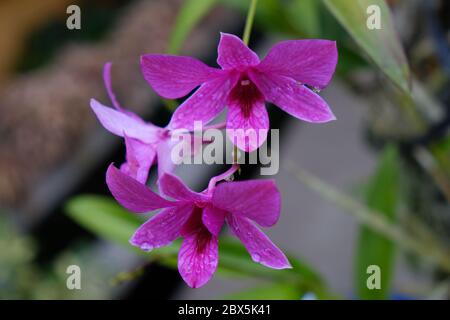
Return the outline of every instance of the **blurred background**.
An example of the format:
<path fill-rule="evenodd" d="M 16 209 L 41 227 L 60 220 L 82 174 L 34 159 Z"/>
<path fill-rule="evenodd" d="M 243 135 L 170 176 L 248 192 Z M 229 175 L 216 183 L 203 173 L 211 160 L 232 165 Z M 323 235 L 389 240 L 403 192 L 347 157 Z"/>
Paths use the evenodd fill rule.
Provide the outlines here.
<path fill-rule="evenodd" d="M 239 0 L 77 0 L 1 0 L 0 8 L 0 299 L 129 299 L 133 298 L 194 299 L 236 298 L 300 299 L 306 295 L 321 299 L 448 299 L 450 292 L 450 137 L 448 128 L 450 123 L 450 2 L 442 0 L 353 1 L 349 0 L 259 0 L 250 45 L 262 58 L 273 44 L 284 39 L 319 38 L 336 40 L 339 48 L 339 63 L 332 84 L 321 93 L 339 120 L 325 124 L 309 124 L 289 117 L 277 108 L 269 107 L 272 128 L 280 128 L 280 171 L 275 177 L 282 195 L 283 203 L 280 223 L 266 232 L 279 247 L 289 253 L 294 270 L 271 271 L 252 263 L 246 251 L 225 232 L 220 249 L 220 268 L 213 280 L 200 289 L 190 289 L 182 281 L 176 269 L 176 246 L 145 254 L 132 248 L 127 241 L 141 220 L 116 204 L 109 194 L 104 179 L 107 165 L 124 161 L 123 140 L 106 132 L 97 121 L 89 106 L 90 97 L 110 105 L 103 86 L 102 69 L 105 62 L 113 61 L 112 79 L 114 90 L 122 104 L 158 126 L 166 126 L 175 106 L 162 101 L 145 82 L 139 69 L 139 56 L 144 53 L 169 53 L 195 56 L 214 67 L 220 31 L 242 35 L 249 1 Z M 223 170 L 222 166 L 189 165 L 177 167 L 177 172 L 191 188 L 202 191 L 211 176 Z M 382 271 L 382 289 L 373 291 L 366 288 L 367 265 L 378 264 Z M 69 290 L 66 285 L 68 265 L 79 265 L 82 273 L 81 290 Z M 77 4 L 81 10 L 81 30 L 66 28 L 67 6 Z M 381 9 L 381 30 L 367 29 L 367 7 L 376 3 Z M 259 178 L 258 165 L 244 165 L 239 179 Z"/>

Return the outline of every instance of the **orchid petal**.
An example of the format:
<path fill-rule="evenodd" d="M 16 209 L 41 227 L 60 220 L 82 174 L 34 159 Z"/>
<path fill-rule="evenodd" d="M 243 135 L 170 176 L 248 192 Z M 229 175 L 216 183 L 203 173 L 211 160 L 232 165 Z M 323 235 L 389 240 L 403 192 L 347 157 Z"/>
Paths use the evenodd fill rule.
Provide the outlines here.
<path fill-rule="evenodd" d="M 157 154 L 158 172 L 158 178 L 162 177 L 165 173 L 170 173 L 174 171 L 175 169 L 175 163 L 172 161 L 171 154 L 173 142 L 169 140 L 165 140 L 160 142 L 157 146 L 156 150 Z"/>
<path fill-rule="evenodd" d="M 178 267 L 180 274 L 185 282 L 192 288 L 199 288 L 208 282 L 213 276 L 217 268 L 219 259 L 218 254 L 218 238 L 208 233 L 202 233 L 200 234 L 194 234 L 185 238 L 184 239 L 179 251 L 178 260 Z"/>
<path fill-rule="evenodd" d="M 194 130 L 194 121 L 200 122 L 203 126 L 213 119 L 224 109 L 228 95 L 231 89 L 237 81 L 238 74 L 229 74 L 229 75 L 221 77 L 205 83 L 189 98 L 177 108 L 172 117 L 168 127 L 171 129 L 185 129 L 190 131 Z"/>
<path fill-rule="evenodd" d="M 246 152 L 251 152 L 259 148 L 263 144 L 267 137 L 269 126 L 269 117 L 263 100 L 257 100 L 250 106 L 242 106 L 238 101 L 232 102 L 228 105 L 227 122 L 227 135 L 232 142 L 240 149 Z M 247 108 L 249 114 L 245 114 L 244 108 Z"/>
<path fill-rule="evenodd" d="M 141 56 L 141 67 L 144 77 L 153 89 L 161 96 L 170 99 L 179 98 L 186 95 L 196 87 L 205 82 L 209 81 L 222 73 L 221 70 L 212 68 L 200 61 L 191 57 L 155 54 L 149 54 Z"/>
<path fill-rule="evenodd" d="M 145 185 L 139 182 L 120 171 L 113 165 L 111 164 L 107 171 L 106 178 L 106 182 L 113 196 L 122 206 L 131 211 L 138 213 L 143 213 L 162 208 L 173 207 L 175 204 L 162 198 Z"/>
<path fill-rule="evenodd" d="M 129 137 L 125 135 L 126 153 L 126 157 L 127 161 L 121 166 L 120 170 L 141 183 L 145 184 L 147 180 L 150 168 L 155 158 L 156 154 L 155 149 L 153 145 L 145 144 L 138 140 Z"/>
<path fill-rule="evenodd" d="M 178 260 L 178 267 L 180 274 L 184 280 L 190 287 L 195 288 L 201 287 L 211 279 L 218 266 L 218 241 L 217 237 L 213 235 L 202 225 L 200 212 L 194 212 L 191 216 L 188 222 L 186 222 L 189 226 L 183 230 L 181 232 L 184 239 L 179 251 Z"/>
<path fill-rule="evenodd" d="M 295 117 L 308 122 L 317 123 L 322 123 L 331 121 L 336 119 L 326 102 L 318 95 L 293 79 L 288 77 L 256 72 L 252 72 L 248 75 L 264 95 L 267 101 L 271 102 L 279 107 L 286 112 Z"/>
<path fill-rule="evenodd" d="M 202 220 L 202 221 L 205 226 L 209 231 L 211 233 L 215 236 L 218 237 L 220 233 L 220 231 L 225 221 L 225 219 L 227 212 L 213 206 L 207 206 L 203 209 Z"/>
<path fill-rule="evenodd" d="M 166 173 L 159 179 L 159 186 L 162 193 L 167 196 L 173 198 L 177 200 L 192 201 L 206 201 L 206 196 L 199 193 L 194 192 L 187 187 L 179 178 L 173 175 Z"/>
<path fill-rule="evenodd" d="M 105 129 L 118 136 L 122 137 L 126 135 L 131 138 L 137 139 L 143 142 L 151 143 L 155 141 L 155 136 L 159 128 L 150 124 L 145 123 L 123 112 L 104 106 L 95 99 L 91 99 L 91 107 L 98 119 Z"/>
<path fill-rule="evenodd" d="M 124 111 L 120 105 L 112 89 L 111 78 L 111 70 L 112 64 L 111 62 L 107 62 L 104 66 L 103 71 L 103 78 L 106 89 L 109 97 L 115 109 L 119 110 L 120 111 Z"/>
<path fill-rule="evenodd" d="M 323 40 L 290 40 L 281 42 L 274 46 L 260 64 L 257 69 L 263 72 L 277 75 L 290 77 L 303 84 L 319 88 L 323 88 L 327 86 L 330 81 L 335 70 L 338 58 L 338 53 L 335 41 Z"/>
<path fill-rule="evenodd" d="M 234 35 L 225 33 L 221 33 L 221 36 L 218 48 L 218 56 L 217 63 L 224 69 L 233 69 L 241 67 L 252 66 L 259 64 L 259 59 L 257 55 L 250 49 L 246 46 L 240 38 Z"/>
<path fill-rule="evenodd" d="M 112 64 L 111 62 L 107 62 L 104 66 L 103 71 L 103 78 L 105 87 L 108 95 L 115 109 L 129 116 L 139 122 L 143 124 L 145 124 L 145 122 L 137 115 L 129 110 L 124 109 L 120 104 L 117 99 L 112 89 L 111 76 L 111 70 Z M 153 126 L 152 124 L 148 124 L 149 126 Z"/>
<path fill-rule="evenodd" d="M 249 220 L 245 218 L 241 218 L 231 214 L 227 216 L 227 222 L 234 235 L 239 238 L 251 256 L 254 261 L 270 268 L 279 269 L 291 268 L 289 261 L 280 249 L 276 245 L 272 243 L 270 239 Z"/>
<path fill-rule="evenodd" d="M 249 181 L 229 182 L 220 183 L 214 190 L 212 200 L 214 206 L 238 216 L 246 217 L 253 220 L 263 227 L 268 227 L 274 225 L 277 221 L 280 215 L 281 197 L 274 180 L 247 180 Z"/>
<path fill-rule="evenodd" d="M 180 230 L 191 214 L 193 209 L 192 205 L 188 205 L 184 204 L 179 206 L 165 209 L 158 213 L 145 223 L 138 229 L 130 240 L 131 244 L 140 248 L 145 251 L 149 251 L 155 248 L 168 245 L 181 235 Z"/>

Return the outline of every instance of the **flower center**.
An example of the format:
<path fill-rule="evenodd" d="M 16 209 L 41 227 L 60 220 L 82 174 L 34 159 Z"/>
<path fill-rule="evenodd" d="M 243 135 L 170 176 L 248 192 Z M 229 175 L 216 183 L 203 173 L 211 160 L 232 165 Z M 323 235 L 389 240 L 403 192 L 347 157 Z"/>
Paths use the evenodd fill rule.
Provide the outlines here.
<path fill-rule="evenodd" d="M 241 108 L 244 117 L 248 118 L 251 114 L 252 108 L 255 102 L 263 100 L 263 96 L 259 90 L 253 82 L 248 78 L 247 74 L 243 74 L 237 83 L 230 92 L 229 101 L 232 104 L 238 104 Z"/>

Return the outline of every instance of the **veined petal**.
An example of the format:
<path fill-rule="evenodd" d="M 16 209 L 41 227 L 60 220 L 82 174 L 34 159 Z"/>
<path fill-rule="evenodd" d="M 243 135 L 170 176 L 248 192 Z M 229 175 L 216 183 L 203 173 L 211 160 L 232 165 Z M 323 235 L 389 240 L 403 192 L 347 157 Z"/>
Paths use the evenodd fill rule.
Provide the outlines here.
<path fill-rule="evenodd" d="M 249 253 L 254 261 L 270 268 L 279 269 L 291 268 L 289 261 L 280 249 L 276 245 L 272 243 L 270 239 L 249 220 L 245 218 L 241 218 L 231 214 L 227 215 L 227 222 L 234 235 L 239 238 Z"/>
<path fill-rule="evenodd" d="M 225 219 L 227 212 L 213 206 L 209 205 L 203 209 L 202 220 L 202 221 L 205 226 L 209 231 L 211 233 L 215 236 L 218 237 L 220 233 L 220 231 L 225 221 Z"/>
<path fill-rule="evenodd" d="M 125 135 L 131 138 L 137 139 L 143 142 L 149 143 L 154 142 L 156 134 L 159 128 L 150 124 L 145 123 L 139 119 L 139 120 L 123 112 L 104 106 L 95 99 L 91 99 L 91 107 L 103 127 L 112 133 L 121 137 Z"/>
<path fill-rule="evenodd" d="M 214 206 L 238 216 L 245 217 L 253 220 L 263 227 L 268 227 L 274 225 L 279 218 L 281 205 L 281 196 L 274 180 L 246 180 L 248 181 L 228 182 L 219 183 L 214 190 L 212 198 L 212 203 Z"/>
<path fill-rule="evenodd" d="M 211 279 L 218 266 L 218 241 L 217 237 L 211 234 L 201 223 L 201 218 L 194 212 L 190 218 L 191 222 L 185 222 L 190 224 L 195 223 L 196 225 L 189 226 L 183 233 L 182 229 L 182 235 L 184 239 L 179 251 L 178 260 L 178 267 L 180 274 L 184 280 L 190 287 L 195 288 L 201 287 Z"/>
<path fill-rule="evenodd" d="M 252 102 L 252 106 L 244 106 L 237 101 L 231 102 L 229 103 L 227 117 L 227 130 L 226 130 L 228 138 L 240 149 L 246 152 L 251 152 L 259 148 L 263 144 L 267 137 L 269 126 L 269 119 L 265 105 L 264 100 L 257 100 Z"/>
<path fill-rule="evenodd" d="M 219 259 L 218 252 L 218 238 L 208 233 L 202 233 L 200 234 L 194 234 L 184 238 L 182 245 L 181 245 L 178 257 L 178 267 L 180 274 L 185 282 L 192 288 L 199 288 L 208 282 L 213 276 L 217 268 Z"/>
<path fill-rule="evenodd" d="M 185 129 L 191 131 L 194 129 L 194 122 L 197 121 L 202 122 L 203 126 L 213 119 L 224 109 L 228 95 L 231 89 L 237 81 L 238 77 L 238 74 L 230 73 L 224 76 L 205 83 L 189 98 L 179 106 L 172 116 L 171 120 L 168 126 L 171 129 Z"/>
<path fill-rule="evenodd" d="M 295 117 L 308 122 L 317 123 L 322 123 L 331 121 L 336 119 L 326 102 L 318 95 L 303 85 L 295 81 L 293 78 L 252 71 L 249 75 L 252 80 L 263 94 L 267 101 L 271 102 L 279 107 L 286 112 Z"/>
<path fill-rule="evenodd" d="M 159 186 L 162 193 L 167 196 L 173 198 L 177 200 L 194 201 L 205 201 L 207 196 L 195 192 L 191 190 L 177 177 L 173 175 L 166 173 L 159 179 Z"/>
<path fill-rule="evenodd" d="M 122 206 L 131 211 L 138 213 L 143 213 L 162 208 L 173 207 L 175 203 L 166 200 L 155 193 L 145 185 L 123 173 L 111 164 L 107 171 L 106 178 L 106 182 L 113 196 Z"/>
<path fill-rule="evenodd" d="M 320 88 L 326 87 L 330 81 L 335 70 L 338 58 L 338 53 L 335 41 L 323 40 L 291 40 L 281 42 L 274 46 L 260 64 L 256 68 L 262 72 L 290 77 L 301 83 Z"/>
<path fill-rule="evenodd" d="M 203 83 L 211 80 L 223 73 L 218 69 L 212 68 L 200 61 L 191 57 L 155 54 L 149 54 L 141 56 L 141 67 L 144 77 L 153 89 L 162 97 L 170 99 L 178 98 L 186 95 L 196 87 Z"/>
<path fill-rule="evenodd" d="M 184 204 L 174 207 L 165 209 L 158 213 L 145 223 L 138 229 L 130 240 L 131 244 L 140 248 L 145 251 L 149 251 L 155 248 L 168 245 L 180 236 L 180 230 L 189 217 L 193 210 L 192 204 Z"/>
<path fill-rule="evenodd" d="M 129 137 L 125 135 L 126 153 L 126 157 L 127 161 L 121 166 L 120 170 L 141 183 L 145 184 L 147 180 L 150 168 L 155 158 L 156 154 L 155 148 L 153 145 L 147 144 L 135 139 Z"/>
<path fill-rule="evenodd" d="M 221 36 L 218 48 L 218 56 L 217 63 L 224 69 L 232 69 L 249 66 L 253 66 L 259 64 L 259 59 L 255 52 L 254 52 L 245 45 L 240 38 L 234 35 L 225 33 L 221 33 Z"/>

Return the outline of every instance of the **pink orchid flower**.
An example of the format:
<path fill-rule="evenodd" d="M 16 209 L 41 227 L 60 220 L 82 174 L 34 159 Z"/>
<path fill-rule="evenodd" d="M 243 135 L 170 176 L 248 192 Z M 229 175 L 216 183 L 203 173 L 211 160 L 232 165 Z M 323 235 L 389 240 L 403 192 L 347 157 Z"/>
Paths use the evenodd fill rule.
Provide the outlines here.
<path fill-rule="evenodd" d="M 265 101 L 275 104 L 291 115 L 302 120 L 315 123 L 327 122 L 336 119 L 327 103 L 309 87 L 321 89 L 327 86 L 331 79 L 336 67 L 338 54 L 335 42 L 326 40 L 294 40 L 280 42 L 272 48 L 261 62 L 257 55 L 244 44 L 241 39 L 231 34 L 221 33 L 217 62 L 222 69 L 212 68 L 191 57 L 154 54 L 149 54 L 141 56 L 141 66 L 144 77 L 155 91 L 164 98 L 173 99 L 183 97 L 200 85 L 197 91 L 178 108 L 173 115 L 169 127 L 192 129 L 194 121 L 210 122 L 228 105 L 227 124 L 227 133 L 232 142 L 244 151 L 254 151 L 265 141 L 269 127 L 269 120 L 265 105 Z M 250 135 L 249 131 L 257 134 Z"/>
<path fill-rule="evenodd" d="M 163 209 L 140 227 L 131 238 L 130 243 L 144 250 L 148 250 L 167 245 L 179 237 L 183 238 L 178 257 L 178 269 L 183 279 L 189 286 L 194 288 L 201 287 L 211 279 L 218 265 L 218 236 L 223 225 L 226 221 L 234 235 L 240 239 L 250 254 L 254 261 L 275 269 L 291 268 L 290 264 L 285 256 L 254 223 L 255 222 L 264 227 L 270 227 L 277 222 L 280 212 L 280 194 L 273 180 L 254 180 L 239 182 L 225 182 L 215 185 L 218 181 L 230 176 L 229 172 L 211 179 L 208 189 L 201 193 L 197 193 L 187 188 L 181 180 L 170 174 L 165 174 L 159 179 L 160 187 L 164 195 L 174 200 L 167 200 L 154 193 L 151 189 L 126 175 L 111 165 L 107 172 L 106 181 L 111 192 L 117 201 L 128 210 L 138 213 L 144 213 L 159 209 Z"/>
<path fill-rule="evenodd" d="M 91 99 L 90 105 L 103 127 L 112 133 L 125 139 L 126 151 L 126 162 L 122 164 L 120 170 L 142 183 L 146 182 L 148 177 L 149 171 L 153 163 L 158 163 L 158 177 L 162 176 L 166 172 L 171 172 L 175 169 L 170 157 L 170 152 L 174 144 L 170 139 L 171 133 L 170 129 L 156 126 L 143 120 L 138 116 L 130 111 L 123 109 L 117 100 L 113 92 L 111 84 L 111 63 L 106 63 L 104 67 L 103 76 L 106 89 L 109 97 L 115 109 L 103 105 L 95 99 Z"/>

